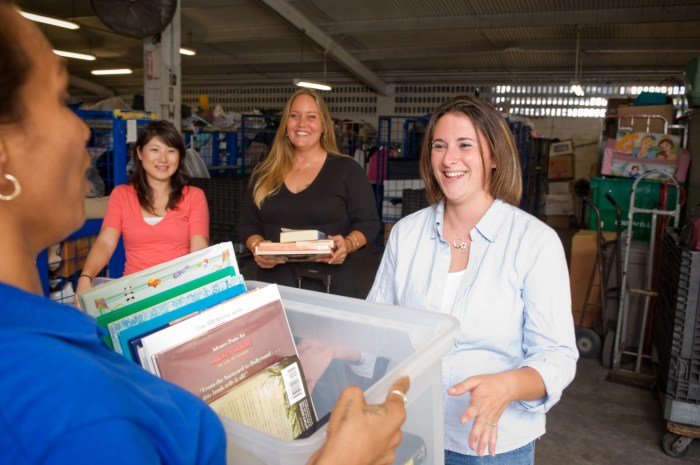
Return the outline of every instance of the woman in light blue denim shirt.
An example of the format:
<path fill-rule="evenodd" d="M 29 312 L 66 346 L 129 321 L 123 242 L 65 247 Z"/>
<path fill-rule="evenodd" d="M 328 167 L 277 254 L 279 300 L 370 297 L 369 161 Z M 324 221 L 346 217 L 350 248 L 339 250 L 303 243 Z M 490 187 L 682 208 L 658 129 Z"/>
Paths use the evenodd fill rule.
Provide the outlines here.
<path fill-rule="evenodd" d="M 487 103 L 469 96 L 461 96 L 446 102 L 431 117 L 421 151 L 420 168 L 430 206 L 399 221 L 393 228 L 368 300 L 451 314 L 461 322 L 461 330 L 454 347 L 443 359 L 445 430 L 445 458 L 447 464 L 534 464 L 534 440 L 545 432 L 545 413 L 560 399 L 563 389 L 573 380 L 578 354 L 575 341 L 567 266 L 563 247 L 555 231 L 536 218 L 518 209 L 522 188 L 519 158 L 507 121 Z"/>

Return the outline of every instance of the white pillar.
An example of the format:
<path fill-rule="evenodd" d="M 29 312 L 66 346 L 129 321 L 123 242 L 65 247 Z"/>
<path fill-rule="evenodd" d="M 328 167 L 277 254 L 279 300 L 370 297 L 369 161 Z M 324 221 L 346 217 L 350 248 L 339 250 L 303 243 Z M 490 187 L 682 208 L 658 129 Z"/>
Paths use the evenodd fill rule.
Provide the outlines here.
<path fill-rule="evenodd" d="M 156 112 L 158 118 L 170 121 L 179 129 L 181 125 L 181 63 L 179 51 L 181 42 L 180 13 L 180 4 L 170 25 L 157 36 L 144 39 L 144 101 L 146 110 Z"/>

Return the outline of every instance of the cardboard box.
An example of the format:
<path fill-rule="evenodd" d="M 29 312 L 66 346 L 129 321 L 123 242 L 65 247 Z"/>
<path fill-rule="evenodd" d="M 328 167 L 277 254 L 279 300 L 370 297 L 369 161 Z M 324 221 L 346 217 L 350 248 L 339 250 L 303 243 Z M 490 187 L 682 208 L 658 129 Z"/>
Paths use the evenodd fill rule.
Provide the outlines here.
<path fill-rule="evenodd" d="M 664 117 L 669 124 L 673 124 L 674 114 L 673 104 L 667 104 L 665 105 L 629 106 L 619 106 L 617 109 L 618 115 L 624 116 L 645 115 L 656 115 Z M 664 128 L 664 120 L 660 118 L 649 118 L 640 116 L 633 118 L 620 118 L 618 128 L 632 128 L 636 131 L 642 132 L 665 133 Z M 647 122 L 649 125 L 647 129 Z"/>
<path fill-rule="evenodd" d="M 71 240 L 67 240 L 62 243 L 60 252 L 61 260 L 59 270 L 60 277 L 67 278 L 72 276 L 77 272 L 83 269 L 89 251 L 97 236 L 89 236 Z"/>
<path fill-rule="evenodd" d="M 384 222 L 384 245 L 386 245 L 388 241 L 390 234 L 391 230 L 396 223 L 394 222 Z"/>
<path fill-rule="evenodd" d="M 548 182 L 548 194 L 573 194 L 574 190 L 574 183 L 573 179 L 568 181 L 552 181 Z"/>
<path fill-rule="evenodd" d="M 596 232 L 589 230 L 581 230 L 572 237 L 570 267 L 570 283 L 574 324 L 578 327 L 585 304 L 586 291 L 590 280 L 597 253 L 596 242 Z M 582 326 L 591 329 L 599 319 L 600 311 L 596 306 L 600 306 L 600 277 L 596 270 L 591 291 Z M 604 240 L 611 240 L 615 239 L 615 234 L 610 232 L 603 232 Z"/>
<path fill-rule="evenodd" d="M 573 215 L 575 211 L 573 196 L 569 194 L 549 194 L 545 196 L 545 215 Z"/>
<path fill-rule="evenodd" d="M 548 169 L 548 179 L 573 179 L 575 174 L 574 169 L 574 154 L 567 154 L 549 158 Z"/>
<path fill-rule="evenodd" d="M 554 228 L 561 229 L 565 229 L 570 227 L 571 223 L 572 215 L 548 215 L 545 220 L 548 225 Z"/>
<path fill-rule="evenodd" d="M 412 382 L 408 397 L 406 421 L 402 428 L 405 437 L 411 435 L 419 437 L 425 446 L 425 463 L 438 464 L 444 461 L 443 429 L 444 415 L 443 411 L 442 358 L 452 347 L 458 332 L 459 322 L 449 315 L 373 303 L 367 301 L 288 287 L 278 286 L 293 335 L 299 338 L 308 339 L 327 344 L 340 351 L 350 350 L 380 357 L 373 378 L 362 378 L 367 383 L 362 387 L 368 403 L 384 402 L 390 387 L 398 376 L 407 374 Z M 228 437 L 227 458 L 228 464 L 303 465 L 325 441 L 327 424 L 307 438 L 294 440 L 281 440 L 228 419 L 220 417 Z M 336 360 L 313 389 L 312 399 L 318 417 L 322 418 L 331 411 L 342 389 L 358 381 L 344 362 Z M 246 281 L 248 288 L 263 287 L 266 283 Z"/>
<path fill-rule="evenodd" d="M 549 158 L 568 154 L 573 154 L 574 152 L 573 140 L 569 139 L 564 141 L 556 142 L 551 143 L 549 149 Z"/>

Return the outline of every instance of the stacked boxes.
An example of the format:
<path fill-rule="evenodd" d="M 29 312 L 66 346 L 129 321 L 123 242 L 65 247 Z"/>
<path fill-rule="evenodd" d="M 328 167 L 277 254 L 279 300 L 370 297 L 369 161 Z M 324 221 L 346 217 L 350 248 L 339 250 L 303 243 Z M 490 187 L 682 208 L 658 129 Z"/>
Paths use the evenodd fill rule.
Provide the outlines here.
<path fill-rule="evenodd" d="M 570 139 L 562 142 L 552 143 L 549 152 L 548 175 L 548 193 L 545 199 L 545 208 L 546 222 L 553 227 L 568 228 L 575 211 L 573 195 L 574 163 L 573 143 Z"/>

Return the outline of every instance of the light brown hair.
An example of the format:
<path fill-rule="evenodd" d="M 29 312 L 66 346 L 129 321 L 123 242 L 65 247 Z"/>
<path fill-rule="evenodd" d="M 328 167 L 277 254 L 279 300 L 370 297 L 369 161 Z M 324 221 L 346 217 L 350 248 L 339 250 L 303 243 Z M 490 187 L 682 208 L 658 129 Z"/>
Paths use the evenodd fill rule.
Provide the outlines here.
<path fill-rule="evenodd" d="M 488 167 L 484 164 L 484 178 L 488 184 L 490 193 L 494 197 L 515 206 L 519 205 L 522 193 L 522 176 L 519 156 L 512 133 L 506 121 L 501 114 L 488 103 L 475 97 L 465 95 L 455 97 L 444 103 L 434 111 L 428 124 L 422 145 L 419 165 L 421 177 L 425 185 L 428 201 L 432 204 L 440 202 L 444 196 L 431 166 L 431 146 L 436 124 L 440 118 L 447 114 L 465 115 L 470 119 L 476 130 L 479 149 L 482 155 L 483 163 L 484 144 L 489 148 L 496 167 L 491 170 L 490 177 L 487 171 Z"/>

